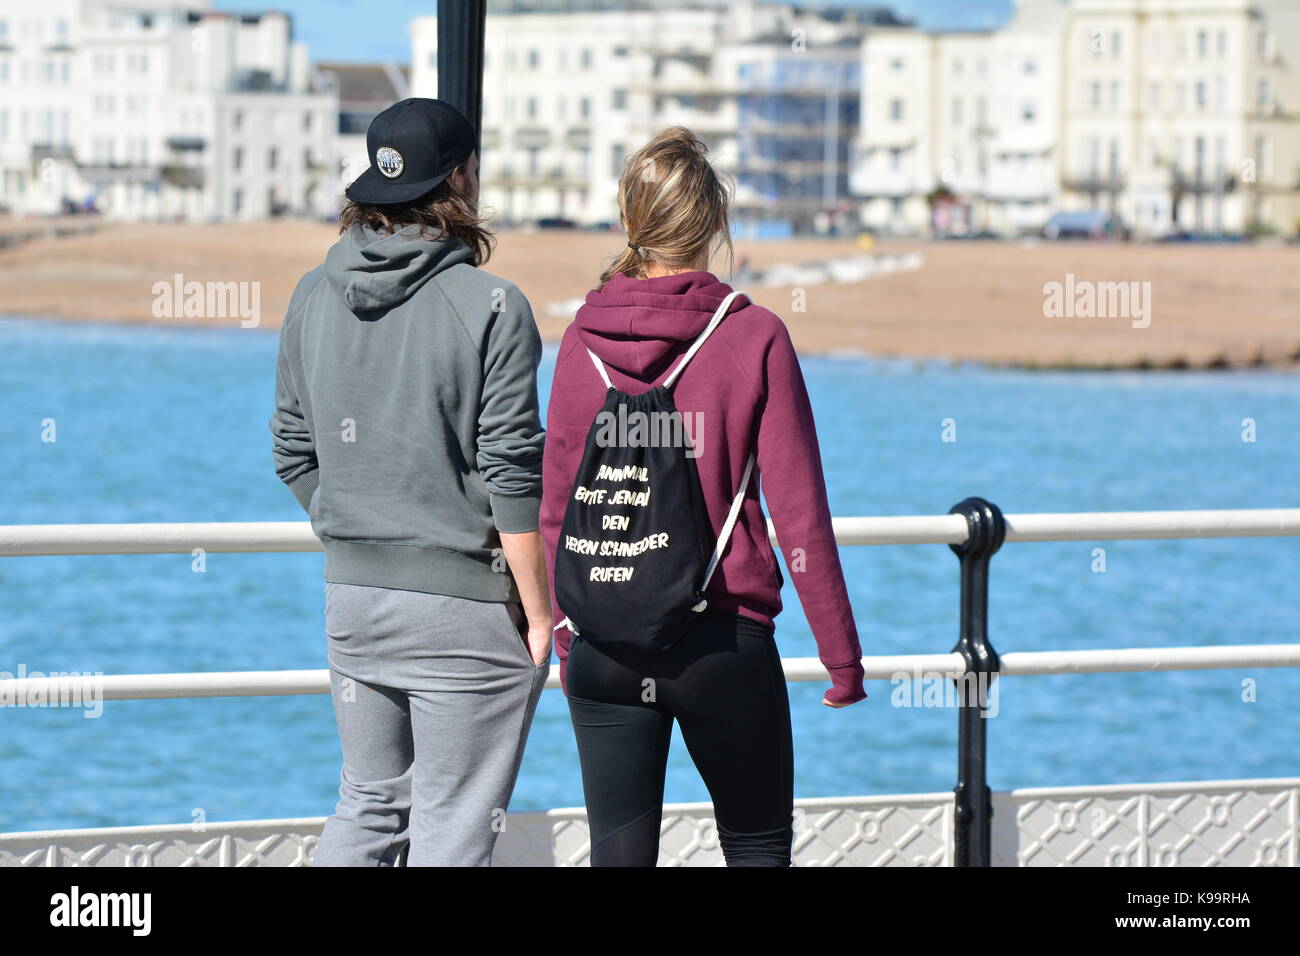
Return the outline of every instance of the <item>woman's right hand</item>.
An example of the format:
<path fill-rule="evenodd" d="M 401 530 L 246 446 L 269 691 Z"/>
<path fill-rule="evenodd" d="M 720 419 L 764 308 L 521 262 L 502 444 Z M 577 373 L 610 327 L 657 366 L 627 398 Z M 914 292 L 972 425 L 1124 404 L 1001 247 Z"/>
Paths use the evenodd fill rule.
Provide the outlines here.
<path fill-rule="evenodd" d="M 865 699 L 869 696 L 865 691 L 863 684 L 865 675 L 860 661 L 845 665 L 831 668 L 832 686 L 825 694 L 822 701 L 823 705 L 837 709 L 841 709 Z"/>
<path fill-rule="evenodd" d="M 832 701 L 828 696 L 823 698 L 822 704 L 835 709 L 840 709 L 851 706 L 863 699 L 867 699 L 865 693 L 862 698 L 840 702 Z"/>

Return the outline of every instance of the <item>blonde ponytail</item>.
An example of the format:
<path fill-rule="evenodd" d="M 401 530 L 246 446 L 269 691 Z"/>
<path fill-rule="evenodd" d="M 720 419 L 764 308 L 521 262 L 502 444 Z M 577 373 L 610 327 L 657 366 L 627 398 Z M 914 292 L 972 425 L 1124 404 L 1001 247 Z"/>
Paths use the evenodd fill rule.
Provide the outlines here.
<path fill-rule="evenodd" d="M 703 261 L 707 265 L 718 248 L 725 246 L 730 257 L 734 257 L 729 223 L 730 182 L 712 167 L 705 144 L 686 127 L 670 126 L 628 159 L 619 184 L 620 218 L 627 237 L 627 246 L 600 276 L 602 285 L 615 275 L 623 273 L 643 279 L 651 262 L 671 269 L 685 269 Z"/>

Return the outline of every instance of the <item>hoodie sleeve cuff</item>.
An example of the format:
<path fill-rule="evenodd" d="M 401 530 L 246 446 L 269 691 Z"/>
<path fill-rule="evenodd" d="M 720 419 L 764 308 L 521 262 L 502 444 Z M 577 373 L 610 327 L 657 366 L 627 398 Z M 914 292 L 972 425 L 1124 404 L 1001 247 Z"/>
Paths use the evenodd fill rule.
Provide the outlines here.
<path fill-rule="evenodd" d="M 490 493 L 490 502 L 496 529 L 501 533 L 522 533 L 538 530 L 541 493 L 539 489 L 523 495 L 514 496 Z"/>
<path fill-rule="evenodd" d="M 826 666 L 832 683 L 832 688 L 824 695 L 827 700 L 837 704 L 853 703 L 868 698 L 864 688 L 864 668 L 859 659 L 840 666 Z"/>
<path fill-rule="evenodd" d="M 287 484 L 289 488 L 304 510 L 310 513 L 310 504 L 313 496 L 319 485 L 319 470 L 314 468 Z"/>

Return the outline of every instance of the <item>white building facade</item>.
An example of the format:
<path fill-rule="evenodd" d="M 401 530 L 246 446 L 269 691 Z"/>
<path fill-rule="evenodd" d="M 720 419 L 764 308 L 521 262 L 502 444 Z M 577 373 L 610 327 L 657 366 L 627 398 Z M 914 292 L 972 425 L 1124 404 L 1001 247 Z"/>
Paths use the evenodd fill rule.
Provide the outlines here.
<path fill-rule="evenodd" d="M 583 224 L 618 222 L 617 185 L 627 157 L 666 126 L 685 125 L 706 140 L 718 166 L 736 180 L 735 216 L 742 231 L 775 235 L 809 230 L 847 212 L 848 148 L 856 131 L 860 37 L 871 24 L 893 16 L 882 10 L 850 9 L 828 16 L 814 9 L 744 0 L 733 3 L 607 3 L 579 1 L 544 5 L 507 2 L 490 5 L 486 29 L 481 178 L 483 199 L 507 223 L 559 217 Z M 437 26 L 435 17 L 420 17 L 412 22 L 412 93 L 418 96 L 437 96 Z"/>
<path fill-rule="evenodd" d="M 1174 231 L 1209 233 L 1253 231 L 1295 233 L 1300 217 L 1300 2 L 1281 0 L 1073 0 L 1066 48 L 1064 201 L 1069 208 L 1102 208 L 1115 213 L 1139 235 L 1159 235 Z"/>
<path fill-rule="evenodd" d="M 1179 230 L 1203 234 L 1258 232 L 1295 233 L 1300 226 L 1300 2 L 1289 0 L 1018 0 L 1010 21 L 999 30 L 977 34 L 930 34 L 907 28 L 873 31 L 863 38 L 862 114 L 851 183 L 863 225 L 886 233 L 1033 233 L 1057 210 L 1103 210 L 1139 237 L 1159 237 Z"/>
<path fill-rule="evenodd" d="M 1020 0 L 1009 23 L 995 32 L 930 34 L 911 28 L 875 31 L 866 35 L 862 48 L 862 114 L 851 186 L 860 203 L 862 225 L 877 231 L 903 233 L 1015 233 L 1038 230 L 1059 202 L 1061 113 L 1059 98 L 1066 6 L 1059 0 Z"/>
<path fill-rule="evenodd" d="M 111 0 L 46 0 L 38 6 L 19 0 L 0 0 L 0 205 L 17 214 L 47 214 L 70 208 L 93 209 L 112 218 L 208 221 L 256 219 L 283 214 L 325 216 L 335 208 L 340 185 L 336 169 L 337 99 L 329 92 L 315 92 L 306 47 L 291 41 L 291 22 L 284 13 L 230 14 L 209 10 L 203 0 L 175 3 L 157 0 L 127 4 Z"/>

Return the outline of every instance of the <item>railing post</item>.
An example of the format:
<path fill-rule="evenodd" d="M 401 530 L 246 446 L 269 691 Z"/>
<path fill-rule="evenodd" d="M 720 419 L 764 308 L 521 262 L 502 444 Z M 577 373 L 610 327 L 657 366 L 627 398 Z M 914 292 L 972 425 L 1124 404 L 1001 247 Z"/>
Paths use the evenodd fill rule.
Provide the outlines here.
<path fill-rule="evenodd" d="M 958 734 L 958 769 L 954 808 L 956 867 L 986 867 L 991 865 L 992 800 L 986 773 L 986 719 L 982 716 L 992 684 L 1000 667 L 1000 659 L 988 640 L 987 623 L 989 563 L 1004 541 L 1007 526 L 999 507 L 984 499 L 973 496 L 954 506 L 948 514 L 963 514 L 970 532 L 964 544 L 950 546 L 960 559 L 961 577 L 959 640 L 953 650 L 961 654 L 966 666 L 964 675 L 957 683 L 960 696 Z"/>
<path fill-rule="evenodd" d="M 481 112 L 486 8 L 488 0 L 439 0 L 437 12 L 437 44 L 438 98 L 459 109 L 470 121 L 481 144 Z"/>

